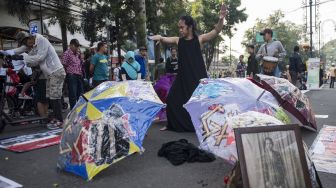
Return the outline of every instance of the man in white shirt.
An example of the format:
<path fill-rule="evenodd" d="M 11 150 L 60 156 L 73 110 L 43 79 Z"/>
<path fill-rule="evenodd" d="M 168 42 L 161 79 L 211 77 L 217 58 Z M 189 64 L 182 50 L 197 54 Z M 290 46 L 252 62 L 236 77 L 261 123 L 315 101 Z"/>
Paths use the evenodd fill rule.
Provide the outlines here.
<path fill-rule="evenodd" d="M 30 67 L 39 66 L 44 75 L 47 77 L 47 81 L 46 94 L 49 99 L 52 106 L 54 118 L 48 125 L 48 129 L 55 129 L 62 125 L 63 121 L 62 112 L 62 105 L 61 101 L 63 85 L 66 73 L 54 48 L 48 40 L 40 34 L 36 34 L 32 35 L 26 32 L 22 31 L 17 34 L 16 39 L 21 47 L 14 49 L 15 54 L 20 54 L 27 51 L 30 53 L 23 55 L 16 55 L 12 56 L 12 60 L 22 60 Z"/>

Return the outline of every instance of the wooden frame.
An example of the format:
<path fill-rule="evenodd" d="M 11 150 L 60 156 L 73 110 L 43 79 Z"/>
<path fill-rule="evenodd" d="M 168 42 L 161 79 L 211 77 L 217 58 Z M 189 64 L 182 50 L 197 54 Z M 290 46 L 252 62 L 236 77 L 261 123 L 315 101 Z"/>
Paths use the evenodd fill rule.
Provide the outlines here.
<path fill-rule="evenodd" d="M 295 136 L 295 140 L 297 147 L 299 156 L 295 156 L 298 157 L 301 163 L 302 170 L 305 186 L 306 188 L 310 188 L 312 187 L 306 159 L 301 136 L 299 126 L 297 125 L 281 125 L 277 126 L 254 127 L 242 128 L 238 128 L 234 129 L 238 154 L 238 159 L 239 159 L 242 176 L 244 188 L 254 188 L 252 187 L 251 187 L 249 178 L 253 178 L 248 176 L 248 165 L 252 165 L 246 163 L 245 153 L 244 148 L 243 142 L 242 135 L 254 134 L 263 133 L 275 132 L 284 131 L 294 131 Z M 272 142 L 272 148 L 274 145 L 273 140 Z M 253 152 L 255 156 L 255 151 L 250 151 Z M 264 170 L 262 165 L 262 171 L 267 170 Z M 266 143 L 266 139 L 264 139 L 265 144 Z M 266 146 L 264 144 L 264 150 Z M 263 163 L 261 159 L 260 158 L 261 163 Z M 256 173 L 252 175 L 256 176 Z M 253 177 L 256 178 L 261 178 L 259 177 Z M 266 183 L 264 185 L 266 188 Z M 264 181 L 265 183 L 265 179 L 263 179 Z"/>

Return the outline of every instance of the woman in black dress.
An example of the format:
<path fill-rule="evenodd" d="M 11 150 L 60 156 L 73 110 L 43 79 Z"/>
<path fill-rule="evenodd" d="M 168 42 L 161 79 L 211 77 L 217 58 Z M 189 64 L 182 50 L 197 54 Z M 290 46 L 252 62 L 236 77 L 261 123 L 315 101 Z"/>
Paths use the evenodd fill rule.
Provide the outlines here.
<path fill-rule="evenodd" d="M 199 80 L 207 77 L 206 67 L 203 59 L 201 49 L 205 43 L 213 39 L 222 31 L 224 18 L 226 15 L 226 9 L 225 5 L 222 5 L 218 23 L 215 28 L 211 32 L 197 36 L 196 31 L 196 24 L 192 17 L 186 16 L 181 17 L 178 24 L 181 37 L 163 37 L 159 35 L 153 36 L 150 38 L 153 40 L 165 43 L 174 44 L 178 45 L 178 67 L 179 67 L 177 76 L 170 90 L 167 100 L 167 108 L 168 130 L 180 132 L 193 132 L 194 128 L 190 117 L 187 111 L 182 106 L 189 100 L 199 83 Z"/>

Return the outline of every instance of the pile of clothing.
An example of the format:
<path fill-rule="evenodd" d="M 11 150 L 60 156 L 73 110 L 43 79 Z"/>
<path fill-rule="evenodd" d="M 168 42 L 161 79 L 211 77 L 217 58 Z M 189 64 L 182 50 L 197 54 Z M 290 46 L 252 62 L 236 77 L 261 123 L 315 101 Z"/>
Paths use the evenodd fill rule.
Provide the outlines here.
<path fill-rule="evenodd" d="M 215 160 L 216 159 L 214 155 L 213 154 L 206 151 L 200 149 L 194 145 L 190 143 L 185 139 L 181 139 L 177 141 L 174 141 L 163 144 L 161 148 L 158 153 L 158 156 L 167 158 L 173 165 L 180 165 L 184 163 L 185 162 L 211 162 Z"/>

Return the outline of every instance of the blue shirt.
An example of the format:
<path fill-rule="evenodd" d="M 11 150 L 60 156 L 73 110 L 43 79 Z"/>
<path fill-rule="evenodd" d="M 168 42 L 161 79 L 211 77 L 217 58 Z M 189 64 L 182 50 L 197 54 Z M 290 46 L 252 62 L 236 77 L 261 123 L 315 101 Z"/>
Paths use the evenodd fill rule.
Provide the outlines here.
<path fill-rule="evenodd" d="M 146 62 L 145 58 L 140 55 L 136 55 L 135 58 L 135 60 L 139 63 L 141 68 L 140 67 L 141 79 L 145 79 L 146 77 Z"/>
<path fill-rule="evenodd" d="M 108 70 L 108 57 L 106 55 L 102 55 L 98 53 L 97 53 L 92 57 L 91 64 L 95 65 L 94 69 L 93 80 L 101 81 L 102 80 L 108 80 L 109 73 Z"/>

